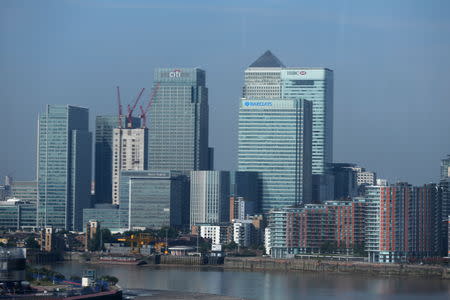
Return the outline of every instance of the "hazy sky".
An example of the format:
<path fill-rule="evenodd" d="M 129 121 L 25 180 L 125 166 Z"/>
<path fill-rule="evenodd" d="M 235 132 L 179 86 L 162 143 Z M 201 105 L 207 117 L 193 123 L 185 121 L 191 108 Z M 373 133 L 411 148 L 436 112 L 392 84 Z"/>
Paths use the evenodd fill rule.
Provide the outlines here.
<path fill-rule="evenodd" d="M 236 169 L 238 99 L 241 95 L 244 69 L 269 48 L 285 65 L 295 67 L 328 67 L 335 71 L 334 162 L 355 162 L 390 180 L 405 180 L 417 185 L 438 180 L 440 161 L 450 150 L 450 1 L 399 1 L 298 1 L 211 1 L 118 1 L 74 0 L 40 1 L 0 0 L 0 176 L 11 174 L 18 180 L 35 179 L 37 118 L 47 104 L 70 104 L 89 107 L 92 130 L 95 115 L 117 113 L 114 86 L 120 85 L 124 102 L 130 101 L 141 87 L 151 88 L 155 67 L 201 67 L 206 71 L 210 105 L 210 144 L 215 147 L 216 169 Z"/>

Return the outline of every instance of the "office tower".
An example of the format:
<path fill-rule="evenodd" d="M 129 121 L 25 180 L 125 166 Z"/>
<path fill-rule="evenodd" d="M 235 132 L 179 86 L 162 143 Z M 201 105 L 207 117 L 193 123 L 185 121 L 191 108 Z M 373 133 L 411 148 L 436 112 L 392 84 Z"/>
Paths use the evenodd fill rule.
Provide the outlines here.
<path fill-rule="evenodd" d="M 19 230 L 34 229 L 36 226 L 36 203 L 32 203 L 15 198 L 12 198 L 5 201 L 0 201 L 0 229 L 3 230 L 14 231 Z"/>
<path fill-rule="evenodd" d="M 234 219 L 243 219 L 248 215 L 252 216 L 260 212 L 260 204 L 258 190 L 258 172 L 248 172 L 234 171 L 230 173 L 230 222 Z"/>
<path fill-rule="evenodd" d="M 87 208 L 83 209 L 83 224 L 86 224 L 90 221 L 97 221 L 101 223 L 102 228 L 108 228 L 112 233 L 121 232 L 128 230 L 128 211 L 123 209 L 119 209 L 120 206 L 106 203 L 101 203 L 99 204 L 95 204 L 94 208 Z"/>
<path fill-rule="evenodd" d="M 349 163 L 333 163 L 331 168 L 331 172 L 334 178 L 334 195 L 335 199 L 351 198 L 357 196 L 358 194 L 357 176 L 357 172 L 352 169 L 357 165 Z"/>
<path fill-rule="evenodd" d="M 14 181 L 12 185 L 11 186 L 11 193 L 14 198 L 17 198 L 23 201 L 36 204 L 37 202 L 37 181 Z"/>
<path fill-rule="evenodd" d="M 178 228 L 187 227 L 188 223 L 189 207 L 189 185 L 187 176 L 178 171 L 121 171 L 120 204 L 120 209 L 128 212 L 128 226 L 129 230 L 136 229 L 143 229 L 147 228 L 158 229 L 162 227 L 176 227 Z"/>
<path fill-rule="evenodd" d="M 190 171 L 191 170 L 209 170 L 209 153 L 214 153 L 208 149 L 208 91 L 205 85 L 205 71 L 195 68 L 161 68 L 155 70 L 155 82 L 154 90 L 156 90 L 153 104 L 150 111 L 149 126 L 149 169 Z"/>
<path fill-rule="evenodd" d="M 441 160 L 441 170 L 440 179 L 443 180 L 448 179 L 446 178 L 450 177 L 450 155 L 448 155 L 447 158 Z"/>
<path fill-rule="evenodd" d="M 113 129 L 121 127 L 126 128 L 126 119 L 122 118 L 120 127 L 119 125 L 119 117 L 117 116 L 97 116 L 95 126 L 95 197 L 97 203 L 112 203 L 112 181 L 113 133 Z M 136 117 L 132 117 L 132 128 L 140 128 L 140 119 Z"/>
<path fill-rule="evenodd" d="M 91 162 L 91 153 L 92 137 L 88 129 L 88 109 L 67 105 L 48 105 L 44 114 L 39 116 L 38 133 L 38 157 L 37 161 L 38 201 L 37 225 L 42 228 L 48 226 L 70 230 L 82 230 L 82 209 L 90 206 Z"/>
<path fill-rule="evenodd" d="M 333 179 L 330 173 L 330 165 L 333 159 L 333 71 L 326 68 L 297 68 L 285 67 L 278 58 L 273 55 L 270 51 L 267 51 L 245 70 L 245 82 L 243 90 L 243 98 L 252 99 L 304 99 L 312 102 L 312 145 L 313 201 L 320 202 L 333 199 Z"/>
<path fill-rule="evenodd" d="M 311 202 L 311 127 L 312 107 L 309 101 L 298 99 L 277 99 L 265 100 L 241 99 L 239 114 L 238 171 L 248 171 L 259 172 L 259 195 L 261 199 L 261 209 L 265 212 L 273 209 Z"/>
<path fill-rule="evenodd" d="M 120 204 L 119 197 L 120 199 L 120 177 L 121 171 L 134 170 L 146 170 L 148 167 L 148 128 L 139 128 L 129 129 L 117 128 L 113 130 L 113 150 L 112 173 L 112 203 L 118 205 Z"/>
<path fill-rule="evenodd" d="M 441 180 L 438 186 L 438 196 L 440 217 L 441 223 L 440 229 L 441 233 L 441 244 L 440 242 L 442 252 L 442 256 L 446 256 L 450 252 L 450 248 L 448 248 L 449 241 L 448 240 L 448 225 L 447 223 L 449 219 L 450 215 L 450 176 L 445 179 Z"/>
<path fill-rule="evenodd" d="M 361 167 L 356 167 L 358 166 L 354 167 L 353 166 L 353 170 L 357 172 L 357 182 L 358 186 L 364 185 L 368 185 L 368 186 L 377 184 L 376 183 L 376 178 L 377 180 L 376 173 L 374 172 L 366 171 L 366 169 Z"/>
<path fill-rule="evenodd" d="M 191 176 L 190 193 L 190 223 L 191 227 L 201 223 L 205 223 L 216 224 L 229 221 L 229 209 L 230 173 L 227 171 L 191 171 L 190 176 Z"/>

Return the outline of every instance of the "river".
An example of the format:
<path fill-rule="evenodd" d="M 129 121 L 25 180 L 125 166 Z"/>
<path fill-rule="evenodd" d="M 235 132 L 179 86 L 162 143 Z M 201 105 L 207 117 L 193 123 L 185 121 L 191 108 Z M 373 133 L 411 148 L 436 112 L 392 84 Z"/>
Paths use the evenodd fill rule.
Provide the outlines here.
<path fill-rule="evenodd" d="M 121 265 L 93 264 L 82 264 L 75 262 L 65 262 L 51 265 L 52 269 L 62 273 L 68 277 L 72 275 L 80 275 L 84 269 L 97 269 L 97 276 L 106 275 L 111 275 L 119 278 L 119 285 L 124 288 L 131 289 L 149 289 L 183 291 L 224 295 L 241 298 L 268 300 L 291 299 L 323 300 L 327 299 L 340 300 L 423 300 L 450 300 L 450 280 L 401 277 L 377 277 L 357 275 L 348 275 L 305 272 L 255 272 L 235 270 L 225 270 L 218 268 L 186 268 Z"/>

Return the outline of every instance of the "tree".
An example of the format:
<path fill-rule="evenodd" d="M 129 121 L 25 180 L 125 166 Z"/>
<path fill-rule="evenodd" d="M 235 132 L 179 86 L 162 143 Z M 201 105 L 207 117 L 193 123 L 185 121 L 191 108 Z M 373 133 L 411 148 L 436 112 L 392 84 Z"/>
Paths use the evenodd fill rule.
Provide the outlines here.
<path fill-rule="evenodd" d="M 320 252 L 326 254 L 334 254 L 332 253 L 336 252 L 337 248 L 336 242 L 328 241 L 324 243 L 323 243 L 320 248 Z"/>
<path fill-rule="evenodd" d="M 112 285 L 116 285 L 118 283 L 119 279 L 117 277 L 106 275 L 105 275 L 101 277 L 100 280 L 105 281 Z"/>
<path fill-rule="evenodd" d="M 38 243 L 35 239 L 34 236 L 29 236 L 25 241 L 26 248 L 33 249 L 37 249 L 39 248 L 39 244 Z"/>

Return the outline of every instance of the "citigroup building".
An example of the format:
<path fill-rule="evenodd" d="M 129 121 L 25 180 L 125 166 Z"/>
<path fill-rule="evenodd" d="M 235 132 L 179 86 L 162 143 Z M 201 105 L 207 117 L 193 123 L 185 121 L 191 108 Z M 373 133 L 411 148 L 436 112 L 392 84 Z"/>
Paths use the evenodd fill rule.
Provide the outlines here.
<path fill-rule="evenodd" d="M 260 173 L 258 182 L 262 204 L 262 210 L 266 212 L 270 210 L 299 204 L 310 201 L 311 197 L 312 135 L 312 103 L 302 99 L 284 99 L 254 100 L 245 98 L 240 101 L 239 117 L 238 166 L 240 171 L 252 171 Z"/>

